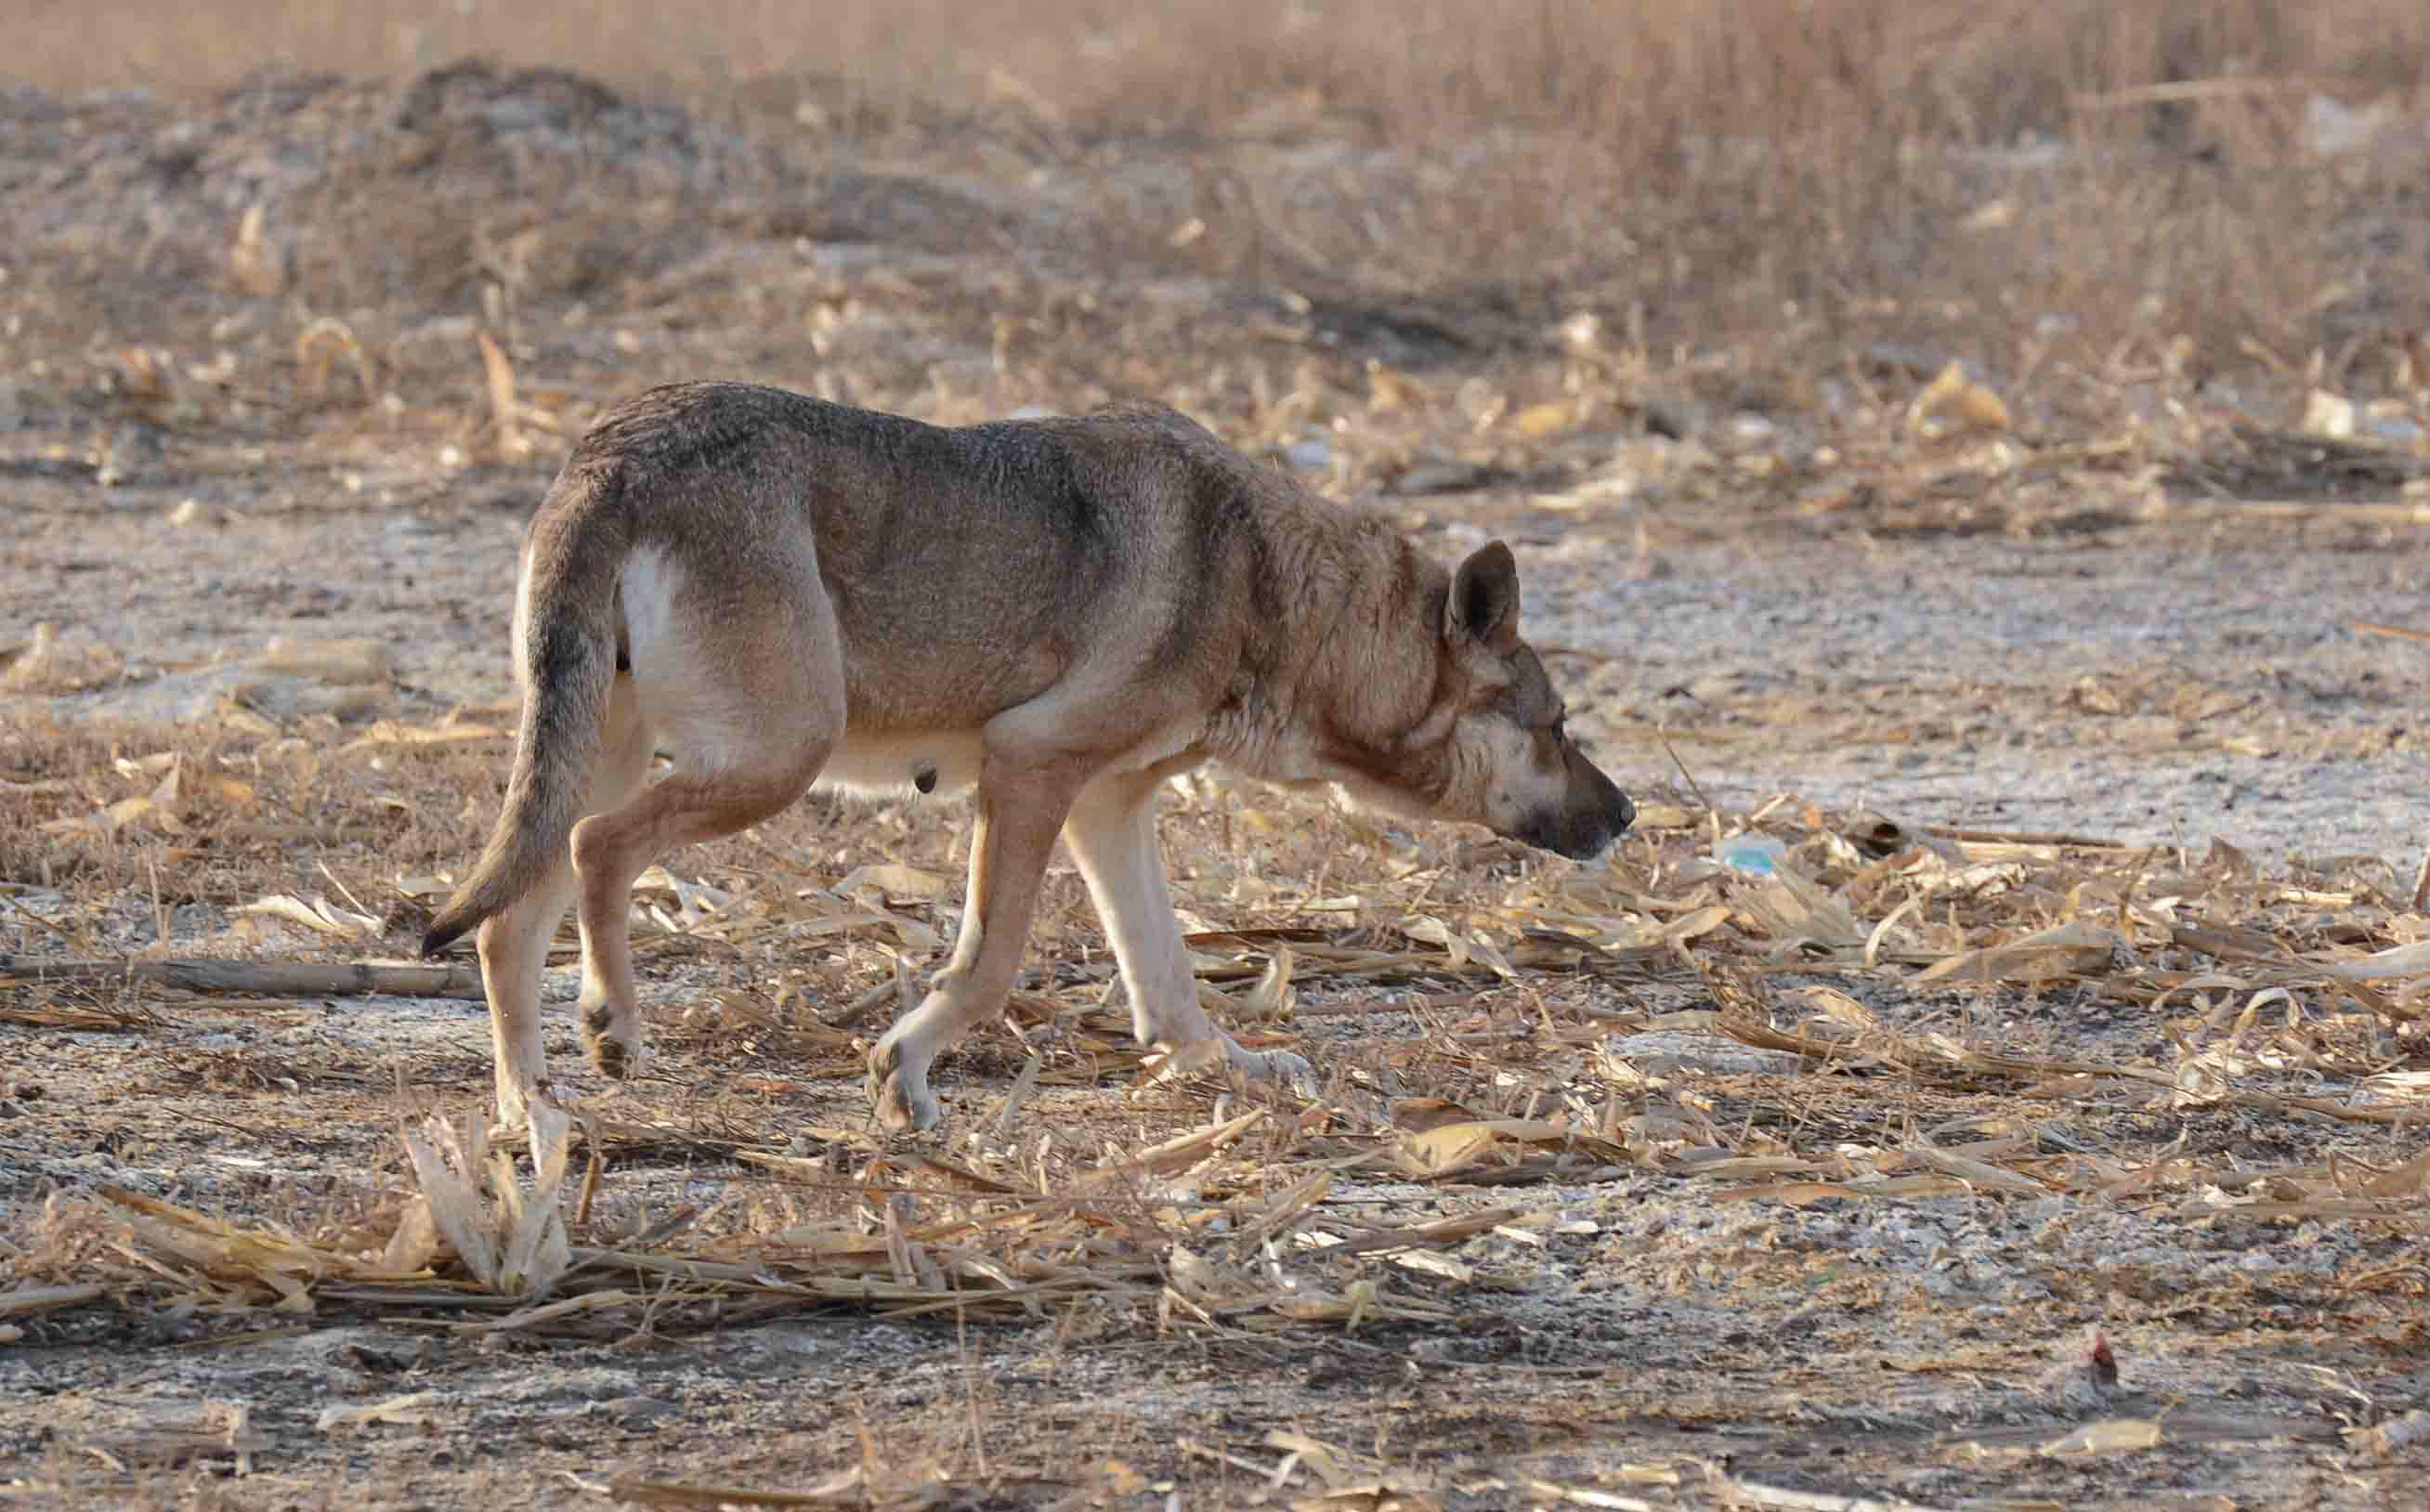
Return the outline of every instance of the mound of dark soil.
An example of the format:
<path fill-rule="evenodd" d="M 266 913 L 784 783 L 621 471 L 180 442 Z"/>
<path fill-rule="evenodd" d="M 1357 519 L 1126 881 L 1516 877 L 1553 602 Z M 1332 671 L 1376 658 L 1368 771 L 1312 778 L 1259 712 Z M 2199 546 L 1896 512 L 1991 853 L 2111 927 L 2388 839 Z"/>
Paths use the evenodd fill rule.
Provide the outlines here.
<path fill-rule="evenodd" d="M 321 75 L 266 73 L 195 107 L 131 91 L 60 101 L 30 91 L 0 95 L 0 193 L 10 202 L 20 256 L 83 287 L 111 325 L 152 327 L 200 294 L 300 298 L 311 309 L 464 310 L 486 277 L 533 296 L 593 297 L 622 280 L 649 274 L 694 249 L 698 227 L 782 206 L 798 194 L 799 176 L 768 143 L 554 69 L 509 70 L 466 60 L 399 82 L 352 82 Z M 259 209 L 258 254 L 234 270 L 229 260 L 247 211 Z"/>

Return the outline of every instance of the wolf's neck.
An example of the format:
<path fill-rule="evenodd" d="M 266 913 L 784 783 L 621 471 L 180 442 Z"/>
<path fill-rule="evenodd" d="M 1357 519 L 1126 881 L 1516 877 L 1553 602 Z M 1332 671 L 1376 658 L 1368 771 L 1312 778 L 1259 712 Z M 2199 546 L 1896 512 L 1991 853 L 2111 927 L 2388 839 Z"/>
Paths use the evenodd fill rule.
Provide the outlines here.
<path fill-rule="evenodd" d="M 1319 505 L 1280 514 L 1264 524 L 1277 591 L 1263 596 L 1272 612 L 1251 628 L 1232 694 L 1210 725 L 1209 744 L 1218 758 L 1255 776 L 1290 787 L 1336 780 L 1361 771 L 1407 719 L 1421 711 L 1433 681 L 1440 593 L 1428 594 L 1440 572 L 1394 531 L 1368 519 Z"/>

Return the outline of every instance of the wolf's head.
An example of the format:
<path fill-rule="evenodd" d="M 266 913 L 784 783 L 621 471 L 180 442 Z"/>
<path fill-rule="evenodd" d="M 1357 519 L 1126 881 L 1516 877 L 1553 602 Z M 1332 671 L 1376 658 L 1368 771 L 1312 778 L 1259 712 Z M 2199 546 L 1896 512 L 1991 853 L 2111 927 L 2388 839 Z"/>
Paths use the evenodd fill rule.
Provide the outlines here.
<path fill-rule="evenodd" d="M 1632 824 L 1636 810 L 1628 798 L 1585 756 L 1564 728 L 1564 707 L 1537 655 L 1518 635 L 1519 593 L 1515 561 L 1506 546 L 1496 540 L 1475 552 L 1452 574 L 1447 592 L 1436 588 L 1398 606 L 1400 635 L 1436 638 L 1432 692 L 1419 689 L 1388 740 L 1365 740 L 1353 757 L 1330 762 L 1337 786 L 1356 804 L 1406 816 L 1478 822 L 1505 836 L 1573 858 L 1591 858 Z M 1432 624 L 1405 623 L 1421 606 Z"/>

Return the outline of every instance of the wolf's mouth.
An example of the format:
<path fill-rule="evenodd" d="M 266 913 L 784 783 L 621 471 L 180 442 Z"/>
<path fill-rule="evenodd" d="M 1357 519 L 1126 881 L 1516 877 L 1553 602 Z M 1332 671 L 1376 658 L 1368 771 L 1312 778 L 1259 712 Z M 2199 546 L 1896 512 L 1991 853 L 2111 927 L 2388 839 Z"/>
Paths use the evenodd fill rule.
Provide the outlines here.
<path fill-rule="evenodd" d="M 1512 838 L 1574 860 L 1591 860 L 1633 823 L 1636 814 L 1634 803 L 1615 789 L 1607 805 L 1579 814 L 1553 810 L 1537 815 L 1516 831 Z"/>

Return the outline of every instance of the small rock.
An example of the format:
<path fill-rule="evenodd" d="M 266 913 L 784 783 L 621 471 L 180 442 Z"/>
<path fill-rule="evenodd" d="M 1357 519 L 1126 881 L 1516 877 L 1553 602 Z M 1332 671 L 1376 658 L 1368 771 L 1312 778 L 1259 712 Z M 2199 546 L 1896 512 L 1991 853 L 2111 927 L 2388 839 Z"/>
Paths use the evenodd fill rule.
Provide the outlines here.
<path fill-rule="evenodd" d="M 1695 427 L 1692 416 L 1685 406 L 1664 399 L 1656 399 L 1646 403 L 1642 412 L 1643 427 L 1650 434 L 1673 440 L 1684 440 Z"/>
<path fill-rule="evenodd" d="M 2088 1416 L 2112 1410 L 2112 1404 L 2134 1395 L 2122 1383 L 2118 1358 L 2105 1330 L 2096 1328 L 2083 1352 L 2072 1353 L 2043 1376 L 2041 1394 L 2045 1404 L 2056 1410 L 2074 1416 Z"/>
<path fill-rule="evenodd" d="M 1770 443 L 1777 438 L 1778 426 L 1765 416 L 1750 412 L 1741 412 L 1733 416 L 1728 424 L 1727 432 L 1731 442 L 1743 447 L 1757 447 Z"/>
<path fill-rule="evenodd" d="M 2353 436 L 2355 428 L 2356 407 L 2352 400 L 2326 390 L 2315 389 L 2307 394 L 2302 428 L 2306 433 L 2332 439 L 2347 439 Z"/>
<path fill-rule="evenodd" d="M 1420 495 L 1477 490 L 1489 487 L 1506 475 L 1487 465 L 1454 459 L 1421 462 L 1407 469 L 1393 482 L 1393 492 L 1404 495 Z"/>
<path fill-rule="evenodd" d="M 2356 1453 L 2379 1459 L 2395 1457 L 2430 1438 L 2430 1411 L 2415 1409 L 2372 1427 L 2349 1431 L 2349 1441 Z"/>
<path fill-rule="evenodd" d="M 639 1395 L 628 1395 L 610 1399 L 596 1404 L 596 1411 L 612 1419 L 621 1426 L 630 1429 L 649 1428 L 656 1421 L 677 1413 L 680 1409 L 674 1404 L 658 1399 Z"/>
<path fill-rule="evenodd" d="M 2397 122 L 2396 108 L 2384 97 L 2359 108 L 2350 108 L 2328 95 L 2315 95 L 2306 102 L 2304 127 L 2305 145 L 2321 156 L 2335 156 L 2367 147 Z"/>

